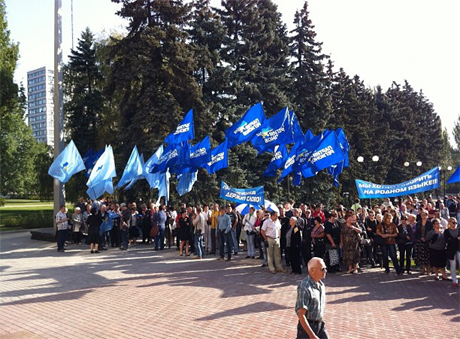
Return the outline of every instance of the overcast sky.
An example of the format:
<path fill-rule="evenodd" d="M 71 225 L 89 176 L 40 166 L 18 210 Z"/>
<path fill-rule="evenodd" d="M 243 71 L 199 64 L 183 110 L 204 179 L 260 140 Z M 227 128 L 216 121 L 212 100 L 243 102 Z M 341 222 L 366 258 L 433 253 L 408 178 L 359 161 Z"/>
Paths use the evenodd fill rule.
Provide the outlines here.
<path fill-rule="evenodd" d="M 435 1 L 431 0 L 311 0 L 309 4 L 310 15 L 317 33 L 317 41 L 323 42 L 323 52 L 331 56 L 337 69 L 342 66 L 351 77 L 357 73 L 368 86 L 374 87 L 380 84 L 386 90 L 393 82 L 402 83 L 407 79 L 416 91 L 422 89 L 425 95 L 433 104 L 442 121 L 443 127 L 448 129 L 450 135 L 455 121 L 460 113 L 457 97 L 460 91 L 460 46 L 459 42 L 460 30 L 460 1 L 456 0 Z M 15 78 L 19 82 L 25 79 L 27 71 L 47 65 L 53 66 L 54 20 L 54 0 L 6 0 L 8 26 L 11 32 L 12 40 L 20 43 L 20 58 Z M 108 0 L 74 0 L 74 44 L 87 25 L 96 35 L 109 33 L 114 30 L 122 32 L 127 23 L 114 14 L 120 6 Z M 71 0 L 62 0 L 63 40 L 64 55 L 68 55 L 71 47 Z M 291 29 L 295 11 L 303 6 L 304 0 L 274 0 L 283 16 L 285 22 Z M 213 4 L 219 4 L 220 0 L 213 0 Z"/>

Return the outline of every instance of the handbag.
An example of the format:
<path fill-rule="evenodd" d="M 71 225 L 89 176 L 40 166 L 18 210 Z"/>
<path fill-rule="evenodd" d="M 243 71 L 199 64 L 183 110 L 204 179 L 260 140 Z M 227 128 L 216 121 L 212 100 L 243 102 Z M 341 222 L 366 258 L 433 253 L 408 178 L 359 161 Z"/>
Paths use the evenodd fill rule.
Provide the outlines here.
<path fill-rule="evenodd" d="M 158 226 L 154 226 L 153 228 L 152 226 L 150 233 L 150 237 L 153 238 L 157 236 L 159 232 L 159 228 Z"/>
<path fill-rule="evenodd" d="M 366 246 L 370 246 L 371 244 L 371 240 L 366 238 L 361 238 L 360 243 L 361 241 L 361 245 Z"/>
<path fill-rule="evenodd" d="M 329 265 L 331 266 L 335 266 L 339 264 L 339 254 L 338 249 L 331 249 L 328 251 L 329 259 Z"/>
<path fill-rule="evenodd" d="M 374 239 L 374 244 L 376 245 L 383 246 L 385 244 L 385 240 L 382 236 L 375 234 Z M 385 227 L 382 223 L 382 232 L 385 233 Z"/>

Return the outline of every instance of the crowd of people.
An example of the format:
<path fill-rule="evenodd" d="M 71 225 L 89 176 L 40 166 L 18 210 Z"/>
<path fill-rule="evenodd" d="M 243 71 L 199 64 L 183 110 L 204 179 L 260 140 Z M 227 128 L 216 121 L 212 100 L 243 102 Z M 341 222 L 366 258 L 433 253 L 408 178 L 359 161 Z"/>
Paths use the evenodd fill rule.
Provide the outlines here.
<path fill-rule="evenodd" d="M 177 210 L 171 206 L 129 203 L 116 203 L 107 198 L 97 201 L 86 201 L 80 198 L 72 214 L 67 213 L 66 207 L 62 206 L 56 217 L 58 250 L 62 253 L 66 241 L 90 244 L 90 253 L 98 253 L 110 247 L 125 250 L 141 244 L 153 244 L 155 252 L 176 246 L 180 256 L 201 259 L 206 256 L 217 256 L 219 260 L 232 260 L 232 256 L 244 251 L 247 259 L 262 260 L 262 266 L 274 274 L 278 272 L 300 274 L 312 257 L 324 258 L 329 273 L 342 272 L 350 274 L 358 274 L 368 267 L 381 267 L 386 274 L 390 274 L 390 260 L 397 275 L 412 274 L 413 267 L 419 268 L 422 275 L 434 275 L 435 280 L 449 280 L 457 287 L 456 267 L 460 261 L 460 235 L 458 225 L 460 217 L 460 196 L 450 196 L 434 201 L 431 197 L 421 200 L 410 196 L 403 200 L 385 199 L 382 204 L 369 207 L 362 205 L 359 199 L 348 209 L 341 205 L 327 211 L 321 203 L 312 205 L 290 201 L 278 206 L 276 210 L 250 208 L 248 213 L 242 216 L 236 204 L 191 206 L 182 203 Z M 447 277 L 446 266 L 452 275 Z"/>

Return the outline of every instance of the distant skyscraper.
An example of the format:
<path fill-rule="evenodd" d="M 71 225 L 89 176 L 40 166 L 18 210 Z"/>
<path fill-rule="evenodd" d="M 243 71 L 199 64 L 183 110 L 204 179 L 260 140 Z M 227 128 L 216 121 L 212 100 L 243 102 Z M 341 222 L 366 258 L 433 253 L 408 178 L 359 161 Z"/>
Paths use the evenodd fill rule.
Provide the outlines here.
<path fill-rule="evenodd" d="M 53 107 L 54 79 L 54 72 L 51 68 L 44 67 L 27 72 L 27 114 L 29 127 L 31 126 L 35 139 L 40 142 L 44 142 L 50 146 L 54 146 L 54 111 Z"/>

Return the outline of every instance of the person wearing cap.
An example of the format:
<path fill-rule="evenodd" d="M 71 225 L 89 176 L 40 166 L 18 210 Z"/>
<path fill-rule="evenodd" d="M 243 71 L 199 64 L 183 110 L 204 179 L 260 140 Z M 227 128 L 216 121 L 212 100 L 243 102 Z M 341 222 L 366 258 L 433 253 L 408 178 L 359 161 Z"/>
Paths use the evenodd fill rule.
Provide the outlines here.
<path fill-rule="evenodd" d="M 83 216 L 81 212 L 81 208 L 80 207 L 76 207 L 73 214 L 72 215 L 72 223 L 73 221 L 72 230 L 72 238 L 75 244 L 81 244 L 81 237 L 83 221 Z"/>

